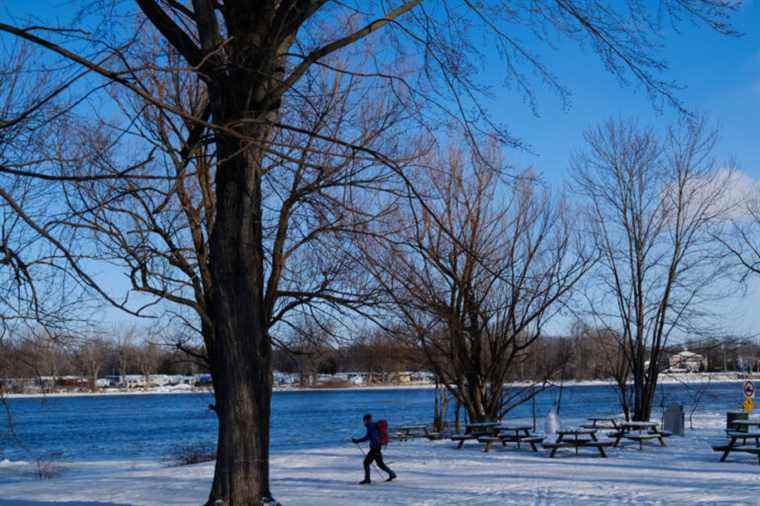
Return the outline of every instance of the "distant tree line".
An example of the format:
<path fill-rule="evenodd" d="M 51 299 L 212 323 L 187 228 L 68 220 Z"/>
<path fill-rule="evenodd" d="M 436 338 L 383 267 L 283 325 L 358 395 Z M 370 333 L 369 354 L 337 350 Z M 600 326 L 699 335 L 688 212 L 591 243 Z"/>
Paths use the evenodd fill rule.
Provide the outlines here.
<path fill-rule="evenodd" d="M 147 338 L 128 340 L 103 336 L 84 340 L 52 340 L 40 337 L 25 337 L 13 339 L 6 339 L 0 342 L 0 381 L 11 379 L 60 378 L 71 376 L 83 378 L 90 389 L 95 389 L 97 380 L 109 376 L 141 375 L 146 377 L 157 374 L 178 375 L 189 375 L 207 372 L 204 364 L 191 358 L 184 351 L 152 341 Z"/>
<path fill-rule="evenodd" d="M 129 338 L 105 336 L 73 342 L 30 336 L 0 341 L 0 378 L 82 377 L 93 387 L 97 379 L 112 376 L 139 375 L 191 375 L 209 372 L 206 365 L 170 343 L 130 333 Z M 327 346 L 321 339 L 313 344 L 302 344 L 275 350 L 273 358 L 274 370 L 302 376 L 307 383 L 315 375 L 333 375 L 344 372 L 368 372 L 370 382 L 382 383 L 394 373 L 409 371 L 434 372 L 435 368 L 418 347 L 404 344 L 394 335 L 376 330 L 359 337 L 352 342 L 341 346 Z M 625 361 L 617 345 L 619 339 L 608 332 L 596 331 L 577 322 L 566 336 L 540 336 L 515 363 L 504 382 L 540 382 L 549 379 L 552 385 L 563 381 L 614 380 L 619 374 L 619 368 Z M 708 338 L 688 339 L 664 349 L 658 367 L 662 372 L 669 367 L 668 357 L 685 349 L 700 354 L 706 361 L 700 372 L 736 371 L 743 372 L 760 372 L 760 344 L 732 336 Z"/>
<path fill-rule="evenodd" d="M 615 349 L 616 341 L 612 335 L 601 335 L 571 334 L 567 336 L 545 336 L 538 339 L 507 376 L 507 382 L 536 381 L 549 377 L 556 381 L 610 380 L 615 378 L 615 365 L 624 359 Z M 320 347 L 310 349 L 276 350 L 274 357 L 274 369 L 281 372 L 307 375 L 320 374 L 335 374 L 341 372 L 361 372 L 374 373 L 380 378 L 394 372 L 409 371 L 431 371 L 431 366 L 426 363 L 422 353 L 417 348 L 399 346 L 390 336 L 377 336 L 370 338 L 365 338 L 356 343 L 338 348 Z M 760 344 L 733 336 L 723 336 L 711 338 L 687 339 L 664 349 L 659 366 L 662 371 L 669 367 L 668 359 L 671 355 L 687 350 L 703 356 L 706 364 L 699 372 L 760 372 Z"/>

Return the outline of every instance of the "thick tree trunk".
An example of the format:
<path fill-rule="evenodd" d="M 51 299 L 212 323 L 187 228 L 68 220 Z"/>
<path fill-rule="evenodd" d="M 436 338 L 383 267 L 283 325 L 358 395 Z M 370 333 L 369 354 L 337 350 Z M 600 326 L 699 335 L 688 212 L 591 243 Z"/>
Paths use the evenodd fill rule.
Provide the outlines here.
<path fill-rule="evenodd" d="M 465 390 L 466 399 L 463 399 L 471 423 L 479 423 L 493 420 L 495 415 L 487 410 L 485 401 L 486 397 L 485 391 L 485 387 L 478 378 L 474 377 L 467 383 Z"/>
<path fill-rule="evenodd" d="M 214 504 L 216 500 L 222 500 L 223 504 L 231 506 L 261 504 L 262 500 L 270 497 L 268 456 L 269 450 L 269 423 L 271 392 L 271 383 L 263 372 L 266 368 L 260 368 L 261 374 L 244 365 L 239 361 L 229 360 L 226 369 L 221 369 L 215 378 L 216 409 L 219 422 L 217 456 L 214 478 L 209 504 Z M 235 353 L 246 352 L 246 345 L 240 347 Z"/>
<path fill-rule="evenodd" d="M 221 500 L 226 506 L 258 505 L 271 496 L 269 488 L 269 422 L 272 387 L 271 364 L 271 344 L 268 333 L 266 311 L 264 304 L 264 259 L 261 216 L 260 153 L 237 139 L 217 138 L 218 156 L 220 160 L 216 181 L 217 205 L 214 229 L 210 242 L 211 266 L 214 278 L 214 289 L 211 308 L 214 325 L 214 345 L 211 359 L 219 427 L 216 469 L 209 504 Z M 266 138 L 265 132 L 246 132 L 247 136 L 260 139 Z"/>

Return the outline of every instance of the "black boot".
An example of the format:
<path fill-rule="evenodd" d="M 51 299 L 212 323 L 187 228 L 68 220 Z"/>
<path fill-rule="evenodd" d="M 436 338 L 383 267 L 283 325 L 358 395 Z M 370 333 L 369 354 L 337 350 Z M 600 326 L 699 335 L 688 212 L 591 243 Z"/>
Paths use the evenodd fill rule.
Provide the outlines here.
<path fill-rule="evenodd" d="M 384 481 L 388 482 L 393 481 L 397 477 L 396 473 L 395 473 L 391 471 L 388 478 Z"/>
<path fill-rule="evenodd" d="M 366 478 L 360 482 L 359 483 L 360 485 L 364 485 L 372 483 L 370 482 L 372 481 L 368 478 Z"/>

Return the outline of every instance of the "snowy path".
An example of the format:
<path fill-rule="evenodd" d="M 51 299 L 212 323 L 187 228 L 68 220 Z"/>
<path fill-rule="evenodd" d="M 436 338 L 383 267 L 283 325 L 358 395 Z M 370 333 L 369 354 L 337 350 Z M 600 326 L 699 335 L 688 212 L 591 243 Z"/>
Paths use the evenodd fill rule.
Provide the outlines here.
<path fill-rule="evenodd" d="M 449 442 L 420 441 L 392 444 L 385 457 L 400 478 L 392 483 L 379 482 L 363 488 L 355 483 L 361 478 L 361 453 L 353 446 L 296 453 L 281 453 L 274 456 L 272 464 L 272 487 L 276 497 L 287 506 L 415 505 L 593 505 L 604 504 L 719 505 L 760 504 L 760 467 L 753 456 L 738 454 L 732 462 L 718 463 L 718 454 L 710 450 L 710 442 L 721 437 L 719 429 L 704 429 L 690 432 L 686 438 L 670 437 L 668 448 L 646 447 L 643 452 L 632 447 L 610 450 L 608 459 L 566 454 L 550 460 L 544 450 L 537 454 L 524 450 L 498 448 L 485 455 L 475 443 L 456 451 Z M 0 462 L 0 506 L 53 506 L 180 505 L 201 504 L 206 496 L 212 471 L 211 464 L 170 468 L 153 463 L 70 463 L 61 477 L 42 481 L 32 479 L 25 464 Z"/>

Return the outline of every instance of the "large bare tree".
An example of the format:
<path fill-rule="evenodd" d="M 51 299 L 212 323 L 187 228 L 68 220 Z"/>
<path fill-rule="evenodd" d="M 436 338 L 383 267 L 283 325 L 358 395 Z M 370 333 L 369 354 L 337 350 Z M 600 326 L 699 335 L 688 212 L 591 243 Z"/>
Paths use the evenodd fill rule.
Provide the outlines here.
<path fill-rule="evenodd" d="M 686 120 L 662 133 L 638 125 L 635 121 L 611 120 L 586 132 L 587 149 L 572 160 L 576 189 L 585 198 L 592 221 L 589 236 L 594 238 L 601 257 L 591 304 L 596 327 L 617 338 L 625 364 L 617 381 L 626 414 L 637 420 L 649 420 L 659 375 L 663 367 L 663 351 L 673 336 L 693 335 L 703 329 L 709 315 L 708 304 L 721 294 L 719 281 L 727 279 L 725 256 L 712 236 L 727 218 L 725 194 L 730 173 L 718 170 L 712 155 L 717 136 L 701 119 Z"/>
<path fill-rule="evenodd" d="M 659 75 L 665 64 L 655 57 L 663 15 L 675 21 L 687 16 L 723 33 L 731 33 L 726 20 L 735 3 L 728 0 L 664 0 L 653 6 L 632 0 L 617 3 L 567 0 L 552 2 L 467 1 L 329 2 L 322 0 L 271 0 L 255 4 L 241 0 L 213 1 L 136 0 L 143 18 L 136 18 L 131 4 L 116 3 L 104 12 L 115 17 L 63 28 L 0 23 L 0 30 L 43 46 L 59 57 L 92 73 L 92 92 L 105 83 L 117 83 L 162 110 L 165 115 L 180 118 L 212 144 L 216 165 L 214 219 L 208 247 L 208 271 L 214 285 L 206 296 L 213 327 L 213 347 L 208 347 L 220 416 L 220 452 L 210 501 L 219 499 L 228 504 L 254 504 L 270 496 L 268 474 L 268 420 L 271 391 L 271 336 L 267 322 L 276 311 L 274 294 L 279 288 L 279 265 L 273 261 L 266 246 L 276 232 L 266 224 L 269 154 L 279 151 L 282 132 L 307 133 L 313 125 L 293 123 L 284 112 L 299 97 L 308 97 L 308 76 L 317 70 L 364 79 L 386 78 L 410 112 L 431 125 L 440 120 L 455 121 L 471 132 L 480 129 L 496 130 L 503 142 L 513 140 L 490 121 L 479 100 L 488 89 L 473 78 L 484 35 L 502 58 L 505 75 L 528 100 L 533 100 L 531 74 L 564 95 L 567 91 L 516 33 L 529 29 L 551 46 L 555 33 L 587 44 L 600 56 L 607 68 L 622 79 L 633 78 L 655 97 L 678 104 L 671 85 Z M 144 60 L 135 60 L 128 50 L 146 23 L 152 26 L 180 57 L 182 69 L 197 78 L 209 100 L 197 116 L 164 101 L 143 79 Z M 355 150 L 394 166 L 393 155 L 359 146 Z M 337 53 L 355 55 L 348 67 L 331 65 L 329 58 Z M 344 133 L 337 137 L 347 150 L 356 143 L 352 135 Z M 149 66 L 167 69 L 170 63 L 161 58 Z M 110 32 L 101 28 L 85 35 L 88 26 L 114 27 Z"/>
<path fill-rule="evenodd" d="M 218 477 L 223 478 L 238 447 L 240 425 L 255 424 L 268 434 L 268 413 L 257 407 L 245 415 L 236 401 L 226 400 L 217 352 L 216 319 L 220 317 L 213 308 L 216 279 L 211 270 L 210 241 L 217 225 L 218 153 L 207 132 L 182 116 L 170 114 L 144 98 L 114 87 L 112 97 L 121 112 L 115 119 L 83 120 L 80 127 L 70 129 L 82 145 L 92 147 L 87 160 L 89 177 L 62 185 L 68 209 L 63 223 L 94 260 L 108 263 L 129 274 L 129 291 L 143 295 L 137 301 L 140 313 L 159 314 L 165 309 L 189 328 L 174 344 L 207 363 L 215 374 L 216 412 L 219 418 Z M 388 165 L 365 153 L 380 150 L 400 161 L 397 139 L 407 114 L 387 81 L 378 80 L 370 87 L 346 74 L 311 68 L 297 97 L 281 108 L 280 117 L 302 126 L 301 130 L 273 128 L 270 148 L 260 162 L 262 199 L 260 212 L 265 304 L 264 323 L 268 339 L 281 346 L 297 345 L 286 341 L 298 333 L 304 320 L 323 320 L 352 306 L 369 303 L 371 289 L 349 251 L 351 234 L 361 233 L 386 204 L 376 194 L 387 193 L 391 203 L 401 184 Z M 160 73 L 148 68 L 141 79 L 153 96 L 196 119 L 208 113 L 208 96 L 195 75 L 182 71 Z M 97 178 L 96 174 L 113 174 L 119 158 L 125 156 L 114 139 L 127 135 L 151 153 L 151 158 L 123 177 Z M 132 47 L 133 54 L 139 50 L 146 65 L 155 60 L 173 61 L 179 57 L 174 49 L 149 37 Z M 205 349 L 200 355 L 188 339 L 200 337 Z M 346 63 L 333 57 L 328 62 L 337 69 Z M 350 139 L 350 143 L 336 141 L 338 137 Z M 225 364 L 226 375 L 235 371 Z"/>
<path fill-rule="evenodd" d="M 549 196 L 530 171 L 509 182 L 500 182 L 501 163 L 493 148 L 482 148 L 466 153 L 453 147 L 445 156 L 433 159 L 418 186 L 427 188 L 423 199 L 400 211 L 381 240 L 371 242 L 366 255 L 373 258 L 371 267 L 392 305 L 391 312 L 407 331 L 412 342 L 422 350 L 434 373 L 466 409 L 472 421 L 494 420 L 536 392 L 533 388 L 509 395 L 504 387 L 506 380 L 514 378 L 517 365 L 526 358 L 533 343 L 542 336 L 545 324 L 560 311 L 576 284 L 594 263 L 592 254 L 584 250 L 582 238 L 575 232 L 566 202 Z"/>

